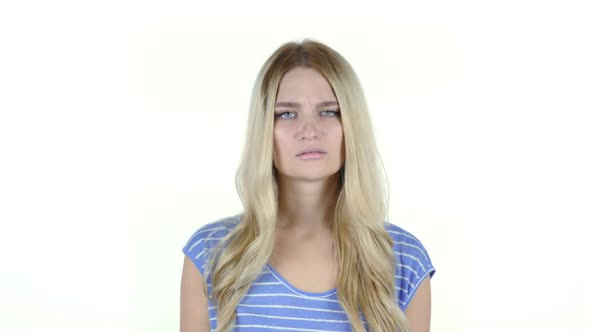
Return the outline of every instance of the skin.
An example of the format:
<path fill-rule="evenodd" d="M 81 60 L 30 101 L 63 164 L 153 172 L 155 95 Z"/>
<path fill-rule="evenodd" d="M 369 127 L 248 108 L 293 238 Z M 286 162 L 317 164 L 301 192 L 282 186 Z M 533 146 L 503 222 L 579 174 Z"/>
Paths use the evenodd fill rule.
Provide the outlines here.
<path fill-rule="evenodd" d="M 291 70 L 284 75 L 280 83 L 276 101 L 273 137 L 273 160 L 276 168 L 279 187 L 279 204 L 275 244 L 268 263 L 294 286 L 308 292 L 325 292 L 336 287 L 338 269 L 335 256 L 331 226 L 338 187 L 338 173 L 345 160 L 344 138 L 337 100 L 328 81 L 314 69 L 299 67 Z M 181 285 L 181 332 L 199 332 L 210 331 L 206 295 L 202 290 L 203 278 L 189 258 L 185 257 Z M 429 331 L 430 317 L 430 294 L 429 279 L 425 279 L 405 312 L 413 332 Z M 309 146 L 319 147 L 327 153 L 320 159 L 304 161 L 296 155 Z"/>
<path fill-rule="evenodd" d="M 430 277 L 426 277 L 419 286 L 414 296 L 406 309 L 405 314 L 408 320 L 412 332 L 430 332 L 431 310 L 431 292 Z"/>
<path fill-rule="evenodd" d="M 294 286 L 308 292 L 324 292 L 335 288 L 337 280 L 337 269 L 331 225 L 338 187 L 339 171 L 344 162 L 343 131 L 339 114 L 338 102 L 328 81 L 314 69 L 298 67 L 291 70 L 284 75 L 280 83 L 276 101 L 273 138 L 274 142 L 273 158 L 276 169 L 279 192 L 279 203 L 275 244 L 268 263 Z M 314 146 L 326 152 L 321 159 L 304 160 L 297 156 L 303 149 Z"/>
<path fill-rule="evenodd" d="M 208 301 L 203 288 L 204 281 L 202 276 L 192 261 L 185 255 L 182 273 L 181 282 L 180 311 L 180 332 L 210 332 L 208 306 Z"/>
<path fill-rule="evenodd" d="M 329 227 L 335 204 L 335 198 L 338 187 L 338 172 L 344 162 L 343 130 L 340 119 L 337 101 L 329 83 L 315 70 L 308 68 L 295 68 L 285 74 L 280 82 L 275 110 L 274 138 L 274 162 L 278 172 L 279 196 L 278 227 L 298 231 L 314 231 Z M 323 158 L 315 160 L 303 160 L 296 156 L 304 149 L 311 146 L 321 147 L 326 153 Z M 333 102 L 331 106 L 321 106 L 320 103 Z M 295 103 L 287 106 L 283 103 Z"/>

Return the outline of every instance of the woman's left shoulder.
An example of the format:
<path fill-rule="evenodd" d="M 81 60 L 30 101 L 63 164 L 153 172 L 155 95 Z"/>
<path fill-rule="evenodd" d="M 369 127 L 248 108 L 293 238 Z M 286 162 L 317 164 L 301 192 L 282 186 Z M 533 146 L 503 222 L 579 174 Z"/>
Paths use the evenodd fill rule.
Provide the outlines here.
<path fill-rule="evenodd" d="M 393 250 L 396 260 L 396 286 L 401 307 L 404 311 L 406 306 L 413 297 L 418 287 L 424 279 L 428 276 L 432 278 L 436 271 L 425 245 L 420 241 L 416 235 L 405 229 L 389 222 L 385 222 L 385 228 L 388 234 L 392 237 L 394 244 Z"/>
<path fill-rule="evenodd" d="M 424 249 L 424 245 L 422 243 L 418 238 L 418 237 L 411 232 L 395 224 L 388 222 L 385 223 L 385 228 L 389 235 L 391 236 L 395 243 L 409 244 L 420 247 L 420 249 Z"/>
<path fill-rule="evenodd" d="M 393 248 L 398 260 L 409 263 L 413 266 L 419 265 L 423 273 L 425 269 L 430 269 L 434 270 L 431 260 L 425 245 L 422 242 L 416 235 L 406 229 L 386 221 L 385 228 L 387 232 L 392 238 L 394 242 L 394 248 Z"/>

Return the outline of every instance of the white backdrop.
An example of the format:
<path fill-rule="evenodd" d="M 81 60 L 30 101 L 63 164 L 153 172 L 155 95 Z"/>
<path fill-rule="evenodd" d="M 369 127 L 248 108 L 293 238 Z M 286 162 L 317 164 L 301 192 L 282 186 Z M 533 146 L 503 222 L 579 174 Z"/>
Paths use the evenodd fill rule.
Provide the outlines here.
<path fill-rule="evenodd" d="M 584 281 L 590 271 L 586 225 L 590 220 L 590 157 L 588 13 L 580 1 L 445 1 L 348 4 L 342 1 L 319 4 L 306 0 L 282 4 L 261 0 L 244 3 L 167 2 L 22 2 L 0 5 L 0 331 L 178 331 L 181 248 L 199 226 L 242 210 L 233 182 L 243 142 L 251 87 L 264 60 L 284 42 L 310 37 L 330 45 L 350 61 L 362 81 L 391 188 L 390 220 L 415 234 L 426 245 L 437 271 L 432 281 L 432 331 L 588 331 L 590 286 Z"/>

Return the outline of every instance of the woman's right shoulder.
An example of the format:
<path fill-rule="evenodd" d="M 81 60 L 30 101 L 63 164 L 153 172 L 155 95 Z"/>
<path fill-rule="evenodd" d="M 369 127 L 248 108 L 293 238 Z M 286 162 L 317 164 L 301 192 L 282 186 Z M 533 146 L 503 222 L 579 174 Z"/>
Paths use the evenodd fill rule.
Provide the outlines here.
<path fill-rule="evenodd" d="M 207 223 L 198 228 L 190 237 L 188 243 L 194 243 L 201 239 L 205 239 L 215 237 L 225 236 L 237 226 L 241 219 L 241 213 L 236 215 L 230 216 L 217 220 Z"/>
<path fill-rule="evenodd" d="M 189 238 L 182 250 L 193 262 L 202 274 L 203 275 L 205 271 L 206 261 L 208 252 L 212 249 L 229 233 L 239 224 L 242 214 L 232 215 L 221 219 L 210 222 L 198 228 Z"/>

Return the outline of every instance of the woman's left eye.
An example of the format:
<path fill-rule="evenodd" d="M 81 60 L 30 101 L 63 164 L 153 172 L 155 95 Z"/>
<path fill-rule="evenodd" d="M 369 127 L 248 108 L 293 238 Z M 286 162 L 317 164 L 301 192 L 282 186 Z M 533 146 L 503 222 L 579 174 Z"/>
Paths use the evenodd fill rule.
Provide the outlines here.
<path fill-rule="evenodd" d="M 334 116 L 338 116 L 339 115 L 339 111 L 334 111 L 328 110 L 330 111 L 324 111 L 321 113 L 327 113 L 331 114 L 329 115 L 330 117 Z"/>

